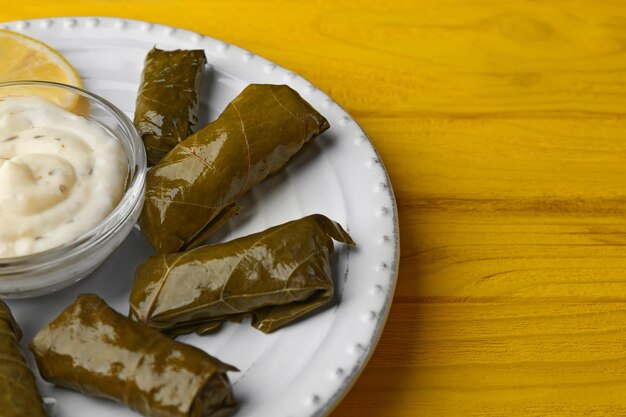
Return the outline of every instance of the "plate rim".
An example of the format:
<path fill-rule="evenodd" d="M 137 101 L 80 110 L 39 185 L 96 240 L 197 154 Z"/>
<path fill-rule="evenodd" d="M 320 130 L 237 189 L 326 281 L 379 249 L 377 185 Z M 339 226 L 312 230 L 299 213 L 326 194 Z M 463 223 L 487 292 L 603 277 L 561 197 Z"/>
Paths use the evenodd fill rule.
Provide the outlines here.
<path fill-rule="evenodd" d="M 185 33 L 197 39 L 208 39 L 226 46 L 240 51 L 251 57 L 260 58 L 272 65 L 277 69 L 282 69 L 293 76 L 292 80 L 300 79 L 323 95 L 327 99 L 332 101 L 357 127 L 363 133 L 362 137 L 372 150 L 375 156 L 375 164 L 382 171 L 392 207 L 393 239 L 393 259 L 390 267 L 389 284 L 381 312 L 383 313 L 378 318 L 371 338 L 367 345 L 363 347 L 362 353 L 356 360 L 354 369 L 346 376 L 337 390 L 327 400 L 316 405 L 316 409 L 309 414 L 312 417 L 321 417 L 330 415 L 333 411 L 349 393 L 370 361 L 377 347 L 387 323 L 393 300 L 398 279 L 400 258 L 400 232 L 397 202 L 389 174 L 379 153 L 367 134 L 351 114 L 347 111 L 328 94 L 307 79 L 296 72 L 284 66 L 242 47 L 205 34 L 180 27 L 147 20 L 122 17 L 111 15 L 87 15 L 81 16 L 66 15 L 58 16 L 0 21 L 0 29 L 12 30 L 22 34 L 30 25 L 38 21 L 42 28 L 48 28 L 57 21 L 73 22 L 74 25 L 83 20 L 90 29 L 98 30 L 99 23 L 103 21 L 110 21 L 114 24 L 123 25 L 119 28 L 124 28 L 131 22 L 140 25 L 147 25 L 151 28 L 173 29 L 178 33 Z"/>

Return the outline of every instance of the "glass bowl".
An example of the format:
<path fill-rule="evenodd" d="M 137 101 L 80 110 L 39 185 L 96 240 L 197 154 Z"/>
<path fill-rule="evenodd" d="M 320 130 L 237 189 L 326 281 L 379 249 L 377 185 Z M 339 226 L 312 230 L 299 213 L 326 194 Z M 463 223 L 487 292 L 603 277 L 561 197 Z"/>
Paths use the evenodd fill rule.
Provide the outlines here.
<path fill-rule="evenodd" d="M 107 130 L 122 145 L 128 161 L 128 176 L 125 192 L 121 200 L 111 213 L 96 226 L 81 236 L 60 246 L 30 255 L 8 258 L 0 258 L 0 298 L 23 298 L 47 294 L 75 283 L 90 274 L 117 248 L 128 235 L 134 226 L 140 214 L 144 198 L 145 179 L 147 167 L 145 150 L 141 139 L 129 118 L 120 110 L 103 98 L 82 89 L 57 83 L 37 81 L 0 82 L 0 96 L 36 96 L 48 98 L 59 94 L 73 103 L 71 111 L 99 124 Z"/>

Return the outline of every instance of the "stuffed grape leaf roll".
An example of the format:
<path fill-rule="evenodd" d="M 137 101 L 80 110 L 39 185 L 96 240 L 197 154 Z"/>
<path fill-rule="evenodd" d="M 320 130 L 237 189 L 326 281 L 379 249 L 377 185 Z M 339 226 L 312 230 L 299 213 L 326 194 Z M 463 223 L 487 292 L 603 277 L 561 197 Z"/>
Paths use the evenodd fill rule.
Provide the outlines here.
<path fill-rule="evenodd" d="M 236 369 L 221 362 L 199 349 L 173 340 L 153 329 L 131 320 L 113 310 L 99 297 L 89 294 L 79 295 L 75 302 L 36 335 L 30 346 L 44 379 L 57 385 L 91 395 L 115 400 L 146 416 L 155 417 L 223 417 L 231 414 L 236 406 L 226 372 Z"/>
<path fill-rule="evenodd" d="M 7 305 L 0 300 L 0 416 L 5 417 L 43 417 L 47 416 L 40 396 L 36 386 L 35 377 L 28 366 L 22 353 L 19 344 L 22 334 Z"/>
<path fill-rule="evenodd" d="M 199 97 L 199 90 L 206 62 L 206 58 L 203 50 L 180 50 L 166 51 L 153 48 L 146 56 L 141 80 L 137 96 L 134 123 L 144 142 L 149 164 L 155 164 L 176 145 L 195 132 L 198 121 Z"/>
<path fill-rule="evenodd" d="M 334 285 L 331 275 L 329 259 L 334 249 L 333 240 L 354 245 L 353 241 L 340 225 L 322 215 L 313 215 L 273 227 L 264 231 L 224 243 L 204 246 L 187 252 L 152 256 L 138 268 L 130 300 L 131 316 L 138 320 L 172 335 L 194 332 L 203 333 L 213 330 L 226 320 L 237 320 L 245 316 L 251 316 L 253 326 L 262 331 L 269 333 L 322 306 L 333 297 Z"/>
<path fill-rule="evenodd" d="M 274 85 L 252 84 L 245 88 L 226 108 L 218 119 L 179 144 L 148 172 L 146 186 L 146 200 L 140 220 L 142 230 L 159 253 L 169 253 L 190 249 L 198 245 L 213 231 L 237 212 L 236 202 L 239 197 L 268 176 L 279 171 L 310 140 L 328 128 L 328 122 L 296 92 L 286 85 Z"/>

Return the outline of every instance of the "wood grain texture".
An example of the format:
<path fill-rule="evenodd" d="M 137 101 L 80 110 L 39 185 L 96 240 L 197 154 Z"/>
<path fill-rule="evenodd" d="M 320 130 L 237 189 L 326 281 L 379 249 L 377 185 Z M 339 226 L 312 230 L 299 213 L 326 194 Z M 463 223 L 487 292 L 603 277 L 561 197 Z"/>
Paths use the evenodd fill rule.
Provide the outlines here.
<path fill-rule="evenodd" d="M 626 1 L 487 1 L 443 0 L 266 2 L 250 0 L 221 1 L 183 0 L 129 1 L 61 0 L 1 3 L 0 20 L 69 15 L 112 15 L 149 20 L 194 30 L 240 45 L 298 72 L 331 95 L 355 117 L 372 139 L 389 171 L 399 203 L 402 255 L 397 292 L 386 330 L 367 369 L 331 417 L 486 416 L 626 416 Z"/>

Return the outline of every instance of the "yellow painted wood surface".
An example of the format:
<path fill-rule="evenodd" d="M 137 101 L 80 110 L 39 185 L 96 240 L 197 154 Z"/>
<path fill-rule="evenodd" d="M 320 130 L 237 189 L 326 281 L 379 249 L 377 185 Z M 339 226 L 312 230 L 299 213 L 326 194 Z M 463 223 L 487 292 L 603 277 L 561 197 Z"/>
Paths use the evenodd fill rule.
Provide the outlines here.
<path fill-rule="evenodd" d="M 402 239 L 402 257 L 397 291 L 387 327 L 367 370 L 331 417 L 486 416 L 589 416 L 626 415 L 626 1 L 481 1 L 441 0 L 264 2 L 260 1 L 142 0 L 19 2 L 0 0 L 0 20 L 69 15 L 111 15 L 149 20 L 195 30 L 247 48 L 296 71 L 333 96 L 365 128 L 387 165 L 398 200 Z"/>

